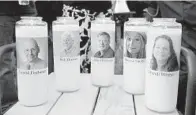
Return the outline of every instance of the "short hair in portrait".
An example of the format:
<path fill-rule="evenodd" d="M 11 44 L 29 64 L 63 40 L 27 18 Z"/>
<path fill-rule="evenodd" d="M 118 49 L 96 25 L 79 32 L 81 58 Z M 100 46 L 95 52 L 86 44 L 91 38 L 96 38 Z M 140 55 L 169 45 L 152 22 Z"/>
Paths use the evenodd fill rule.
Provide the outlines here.
<path fill-rule="evenodd" d="M 132 31 L 128 31 L 126 32 L 125 33 L 125 41 L 126 39 L 125 43 L 126 41 L 125 45 L 126 51 L 124 52 L 126 57 L 133 58 L 137 58 L 139 59 L 146 58 L 146 51 L 145 47 L 146 43 L 146 34 L 143 32 L 136 32 Z"/>
<path fill-rule="evenodd" d="M 76 41 L 74 37 L 74 33 L 70 32 L 64 32 L 61 36 L 62 50 L 60 54 L 61 57 L 69 57 L 78 56 L 79 54 L 79 52 L 77 50 L 77 45 L 78 45 L 80 44 L 76 44 Z"/>
<path fill-rule="evenodd" d="M 110 41 L 111 37 L 110 37 L 109 33 L 105 32 L 101 32 L 97 34 L 97 39 L 96 37 L 97 41 L 97 48 L 99 50 L 95 53 L 94 57 L 99 58 L 113 58 L 114 56 L 114 52 L 110 45 Z"/>
<path fill-rule="evenodd" d="M 152 58 L 150 64 L 152 70 L 167 72 L 170 72 L 179 70 L 179 67 L 176 54 L 174 49 L 173 44 L 171 37 L 170 37 L 167 35 L 161 35 L 157 37 L 156 37 L 154 42 L 152 54 Z"/>
<path fill-rule="evenodd" d="M 39 69 L 43 69 L 47 67 L 47 64 L 43 59 L 39 58 L 40 50 L 40 46 L 39 46 L 37 41 L 33 38 L 29 38 L 31 39 L 24 40 L 23 43 L 24 47 L 23 45 L 23 51 L 22 51 L 24 55 L 25 59 L 25 61 L 20 64 L 20 68 L 23 69 L 28 70 Z"/>

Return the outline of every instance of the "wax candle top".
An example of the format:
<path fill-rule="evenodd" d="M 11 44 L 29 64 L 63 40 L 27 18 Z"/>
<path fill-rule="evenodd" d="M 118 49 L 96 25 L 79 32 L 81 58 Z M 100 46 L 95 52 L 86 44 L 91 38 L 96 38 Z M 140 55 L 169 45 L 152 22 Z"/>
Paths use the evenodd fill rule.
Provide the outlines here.
<path fill-rule="evenodd" d="M 93 23 L 101 23 L 114 24 L 115 23 L 111 18 L 107 17 L 98 17 L 100 18 L 95 18 L 97 19 L 91 22 Z"/>
<path fill-rule="evenodd" d="M 42 17 L 28 16 L 23 16 L 20 18 L 22 19 L 17 22 L 16 21 L 16 25 L 25 26 L 33 26 L 37 25 L 38 26 L 42 26 L 48 24 L 46 22 L 42 21 Z"/>

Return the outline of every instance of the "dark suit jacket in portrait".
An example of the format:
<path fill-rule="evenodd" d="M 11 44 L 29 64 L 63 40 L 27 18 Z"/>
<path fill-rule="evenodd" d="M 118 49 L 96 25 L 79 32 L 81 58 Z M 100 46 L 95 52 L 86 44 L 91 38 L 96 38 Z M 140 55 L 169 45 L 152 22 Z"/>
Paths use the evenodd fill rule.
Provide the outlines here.
<path fill-rule="evenodd" d="M 114 56 L 114 52 L 110 46 L 108 49 L 108 50 L 105 51 L 103 55 L 102 56 L 100 51 L 99 51 L 95 53 L 94 57 L 99 58 L 113 58 Z"/>

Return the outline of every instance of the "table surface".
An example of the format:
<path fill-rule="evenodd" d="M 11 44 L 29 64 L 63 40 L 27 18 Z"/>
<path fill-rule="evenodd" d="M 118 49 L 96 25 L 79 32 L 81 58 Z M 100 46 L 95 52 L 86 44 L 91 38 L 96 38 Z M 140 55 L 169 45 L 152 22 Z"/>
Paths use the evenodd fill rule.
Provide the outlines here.
<path fill-rule="evenodd" d="M 125 92 L 122 87 L 122 76 L 118 75 L 115 76 L 114 84 L 111 86 L 107 88 L 99 88 L 92 85 L 91 82 L 90 75 L 88 74 L 81 74 L 82 79 L 81 84 L 80 90 L 70 93 L 63 93 L 56 91 L 55 86 L 55 74 L 53 73 L 49 75 L 50 90 L 48 96 L 48 101 L 47 103 L 40 106 L 32 107 L 25 107 L 17 103 L 13 106 L 6 112 L 5 111 L 4 115 L 179 115 L 176 109 L 173 113 L 160 113 L 152 111 L 146 108 L 144 100 L 144 95 L 132 95 Z"/>

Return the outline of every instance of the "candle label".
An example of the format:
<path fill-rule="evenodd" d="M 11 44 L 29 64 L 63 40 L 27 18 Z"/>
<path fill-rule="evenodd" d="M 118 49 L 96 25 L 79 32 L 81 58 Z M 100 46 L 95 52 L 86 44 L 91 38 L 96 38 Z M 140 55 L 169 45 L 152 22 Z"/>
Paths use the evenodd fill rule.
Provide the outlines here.
<path fill-rule="evenodd" d="M 176 72 L 161 72 L 150 70 L 148 70 L 148 74 L 149 74 L 153 76 L 159 76 L 168 77 L 172 77 L 176 75 Z"/>
<path fill-rule="evenodd" d="M 61 59 L 63 57 L 72 57 L 79 56 L 79 47 L 80 49 L 79 40 L 80 40 L 79 31 L 68 31 L 66 32 L 60 32 L 58 33 L 62 36 L 60 37 L 61 39 L 61 50 L 60 55 Z"/>
<path fill-rule="evenodd" d="M 145 18 L 129 18 L 129 21 L 125 22 L 124 27 L 124 57 L 128 58 L 137 59 L 146 59 L 146 48 L 147 36 L 146 34 L 150 25 L 149 22 L 147 22 Z"/>
<path fill-rule="evenodd" d="M 179 61 L 180 57 L 181 41 L 181 34 L 178 34 L 182 32 L 181 31 L 180 29 L 175 29 L 171 28 L 164 29 L 156 28 L 152 28 L 148 34 L 148 38 L 150 38 L 147 42 L 147 57 L 148 65 L 147 67 L 151 69 L 151 70 L 163 72 L 170 72 L 179 71 Z M 158 32 L 155 32 L 156 31 Z"/>
<path fill-rule="evenodd" d="M 91 32 L 92 46 L 92 57 L 96 58 L 106 58 L 107 61 L 107 58 L 114 58 L 115 53 L 114 53 L 115 37 L 114 31 L 106 31 L 103 30 L 99 31 L 93 31 Z M 105 59 L 101 59 L 103 60 Z"/>
<path fill-rule="evenodd" d="M 47 73 L 47 70 L 46 69 L 42 69 L 40 70 L 27 70 L 29 71 L 23 70 L 18 70 L 18 74 L 19 73 L 22 75 L 34 75 L 43 74 Z"/>
<path fill-rule="evenodd" d="M 94 63 L 99 62 L 112 62 L 114 60 L 111 58 L 92 58 L 94 57 L 90 58 L 92 59 L 92 61 L 96 62 Z"/>
<path fill-rule="evenodd" d="M 60 57 L 60 61 L 73 61 L 75 60 L 71 58 L 73 58 L 78 57 L 80 53 L 79 51 L 80 49 L 80 40 L 79 31 L 75 30 L 77 31 L 56 31 L 52 32 L 54 33 L 54 43 L 55 55 Z"/>
<path fill-rule="evenodd" d="M 143 59 L 147 58 L 146 57 L 146 48 L 145 50 L 146 41 L 147 37 L 146 39 L 146 34 L 145 32 L 131 31 L 125 31 L 124 36 L 125 40 L 124 41 L 124 56 L 128 58 Z"/>
<path fill-rule="evenodd" d="M 39 74 L 46 73 L 42 71 L 46 71 L 46 70 L 48 66 L 48 41 L 46 37 L 18 37 L 16 41 L 17 47 L 17 68 L 21 71 L 29 70 L 28 71 L 27 73 L 32 74 L 35 73 Z M 21 73 L 25 73 L 27 72 L 18 72 Z M 42 70 L 41 72 L 41 69 L 46 69 L 44 70 Z M 39 71 L 40 70 L 40 73 Z"/>
<path fill-rule="evenodd" d="M 125 64 L 126 63 L 134 63 L 132 64 L 140 63 L 144 63 L 145 61 L 145 59 L 137 59 L 124 57 Z"/>
<path fill-rule="evenodd" d="M 65 57 L 60 57 L 60 61 L 67 62 L 74 61 L 78 59 L 77 57 L 71 58 L 67 57 L 69 58 Z"/>
<path fill-rule="evenodd" d="M 91 29 L 91 48 L 92 54 L 91 61 L 96 61 L 91 63 L 93 63 L 93 64 L 108 62 L 114 63 L 115 49 L 115 24 L 97 24 L 93 23 Z"/>
<path fill-rule="evenodd" d="M 76 24 L 69 24 L 65 25 L 65 23 L 59 24 L 59 21 L 55 26 L 55 22 L 53 22 L 53 41 L 54 53 L 55 61 L 58 57 L 58 61 L 61 63 L 62 61 L 62 63 L 76 60 L 76 57 L 79 61 L 80 53 L 80 43 L 79 26 Z M 70 21 L 75 22 L 74 20 L 65 20 L 66 24 L 67 22 L 66 21 Z"/>

